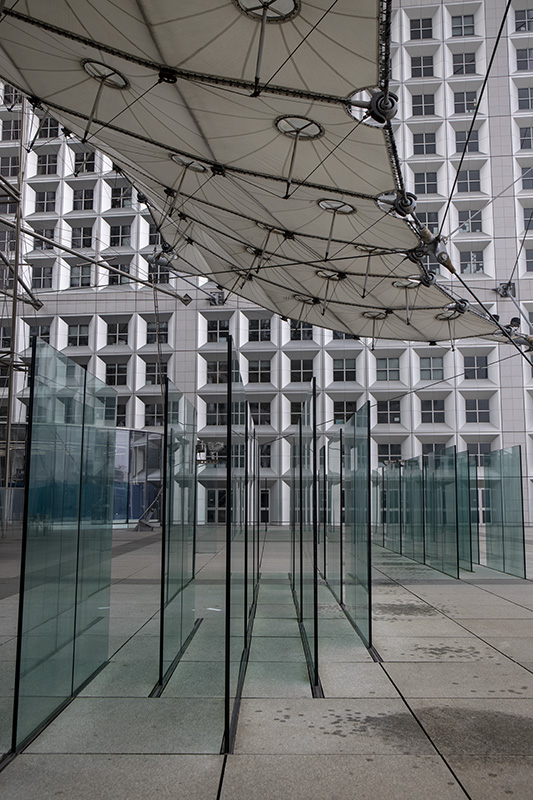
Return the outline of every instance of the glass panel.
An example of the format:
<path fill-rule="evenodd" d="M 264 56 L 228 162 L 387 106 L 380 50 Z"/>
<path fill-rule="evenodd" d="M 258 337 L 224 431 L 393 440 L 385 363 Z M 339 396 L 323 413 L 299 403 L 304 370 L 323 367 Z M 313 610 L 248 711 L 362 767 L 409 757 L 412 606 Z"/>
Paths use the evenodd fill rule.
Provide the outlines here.
<path fill-rule="evenodd" d="M 470 488 L 470 504 L 472 561 L 476 564 L 480 564 L 479 529 L 479 496 L 477 466 L 477 457 L 473 455 L 469 455 L 469 462 Z"/>
<path fill-rule="evenodd" d="M 63 704 L 107 658 L 108 593 L 109 589 L 115 406 L 114 391 L 89 376 L 86 396 L 86 371 L 43 342 L 36 342 L 33 387 L 29 418 L 31 446 L 28 468 L 27 507 L 24 525 L 23 594 L 21 601 L 20 678 L 17 690 L 17 747 Z"/>
<path fill-rule="evenodd" d="M 503 494 L 501 461 L 502 451 L 498 450 L 485 454 L 484 459 L 484 506 L 487 567 L 504 572 Z"/>
<path fill-rule="evenodd" d="M 487 566 L 520 577 L 525 577 L 525 546 L 524 533 L 521 458 L 520 445 L 515 447 L 491 452 L 484 456 L 485 516 Z"/>
<path fill-rule="evenodd" d="M 367 646 L 371 646 L 371 565 L 370 542 L 371 529 L 370 522 L 370 438 L 369 417 L 370 403 L 366 402 L 346 423 L 344 447 L 345 453 L 345 467 L 346 517 L 344 550 L 345 574 L 345 608 Z"/>
<path fill-rule="evenodd" d="M 401 553 L 401 466 L 399 462 L 392 462 L 384 468 L 383 472 L 384 484 L 384 509 L 385 513 L 384 524 L 384 546 L 397 553 Z"/>
<path fill-rule="evenodd" d="M 302 492 L 301 496 L 302 536 L 300 555 L 301 559 L 300 607 L 301 620 L 304 634 L 304 643 L 313 686 L 318 686 L 318 649 L 317 628 L 318 624 L 317 609 L 317 576 L 317 537 L 316 476 L 315 447 L 316 421 L 315 417 L 316 401 L 315 382 L 302 407 L 301 430 Z"/>
<path fill-rule="evenodd" d="M 401 484 L 402 554 L 414 560 L 424 564 L 424 494 L 422 462 L 421 458 L 414 458 L 405 461 L 402 473 Z"/>
<path fill-rule="evenodd" d="M 457 521 L 456 468 L 455 446 L 438 453 L 432 453 L 427 456 L 425 478 L 426 540 L 425 563 L 432 567 L 453 577 L 459 578 Z"/>
<path fill-rule="evenodd" d="M 339 602 L 343 602 L 343 532 L 344 514 L 343 497 L 342 430 L 339 435 L 328 442 L 327 470 L 327 579 L 330 587 Z"/>
<path fill-rule="evenodd" d="M 461 569 L 472 571 L 472 542 L 471 525 L 470 502 L 470 478 L 469 455 L 467 451 L 461 451 L 456 457 L 457 524 L 459 559 L 459 565 Z"/>

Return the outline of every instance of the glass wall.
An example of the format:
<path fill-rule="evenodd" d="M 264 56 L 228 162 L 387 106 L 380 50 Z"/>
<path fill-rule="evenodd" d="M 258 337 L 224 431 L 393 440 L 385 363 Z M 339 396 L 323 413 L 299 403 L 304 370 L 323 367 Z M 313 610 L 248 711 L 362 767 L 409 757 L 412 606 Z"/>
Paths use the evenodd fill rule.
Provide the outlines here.
<path fill-rule="evenodd" d="M 421 563 L 424 563 L 424 486 L 422 457 L 406 460 L 402 471 L 401 482 L 401 514 L 402 536 L 402 552 L 405 556 Z"/>
<path fill-rule="evenodd" d="M 439 453 L 432 453 L 427 456 L 425 476 L 426 492 L 425 514 L 426 518 L 426 532 L 425 563 L 432 567 L 453 577 L 459 577 L 458 531 L 457 522 L 456 447 L 450 447 Z"/>
<path fill-rule="evenodd" d="M 327 499 L 327 527 L 326 531 L 327 551 L 327 566 L 326 577 L 329 585 L 336 598 L 340 603 L 344 602 L 343 593 L 343 530 L 345 510 L 344 506 L 343 445 L 343 430 L 334 438 L 329 440 L 327 447 Z"/>
<path fill-rule="evenodd" d="M 467 451 L 463 451 L 456 454 L 456 485 L 458 549 L 459 567 L 465 570 L 472 571 L 472 531 L 470 505 L 470 470 L 469 455 Z"/>
<path fill-rule="evenodd" d="M 515 447 L 491 452 L 484 456 L 485 512 L 486 558 L 488 567 L 520 577 L 525 577 L 525 546 L 523 512 L 521 455 L 520 445 Z"/>
<path fill-rule="evenodd" d="M 392 462 L 384 467 L 383 474 L 384 518 L 384 546 L 397 553 L 401 553 L 401 466 L 400 462 Z"/>
<path fill-rule="evenodd" d="M 87 374 L 85 370 L 41 341 L 34 344 L 28 431 L 27 486 L 23 538 L 22 568 L 23 572 L 17 662 L 18 682 L 15 688 L 15 717 L 14 746 L 18 747 L 67 701 L 107 659 L 107 650 L 115 436 L 116 396 L 113 390 Z"/>

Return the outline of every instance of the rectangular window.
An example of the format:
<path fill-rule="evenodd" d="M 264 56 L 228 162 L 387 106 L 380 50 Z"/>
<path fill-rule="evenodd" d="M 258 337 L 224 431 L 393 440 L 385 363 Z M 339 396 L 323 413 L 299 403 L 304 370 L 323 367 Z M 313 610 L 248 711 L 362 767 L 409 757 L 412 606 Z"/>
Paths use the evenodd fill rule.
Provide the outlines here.
<path fill-rule="evenodd" d="M 426 77 L 430 77 L 434 75 L 433 55 L 413 57 L 411 57 L 411 77 L 415 78 Z"/>
<path fill-rule="evenodd" d="M 412 116 L 420 116 L 435 115 L 435 100 L 433 94 L 418 94 L 412 96 Z"/>
<path fill-rule="evenodd" d="M 456 152 L 460 153 L 464 152 L 479 152 L 479 131 L 473 129 L 470 133 L 467 144 L 468 131 L 465 130 L 455 131 Z"/>
<path fill-rule="evenodd" d="M 464 356 L 464 379 L 469 380 L 488 379 L 488 357 L 483 355 L 476 355 L 474 356 Z"/>
<path fill-rule="evenodd" d="M 112 187 L 111 194 L 111 208 L 130 208 L 132 205 L 132 187 Z"/>
<path fill-rule="evenodd" d="M 271 337 L 271 318 L 265 318 L 263 319 L 250 319 L 248 325 L 249 330 L 248 335 L 249 341 L 270 341 Z"/>
<path fill-rule="evenodd" d="M 167 363 L 150 362 L 146 364 L 146 376 L 145 383 L 148 385 L 159 385 L 163 384 L 167 376 Z"/>
<path fill-rule="evenodd" d="M 533 31 L 533 9 L 529 9 L 525 10 L 515 10 L 515 31 L 518 32 L 529 31 Z"/>
<path fill-rule="evenodd" d="M 151 245 L 158 246 L 162 244 L 162 237 L 160 232 L 156 224 L 150 222 L 149 229 L 149 244 Z"/>
<path fill-rule="evenodd" d="M 89 340 L 89 324 L 73 324 L 68 326 L 68 346 L 88 346 Z"/>
<path fill-rule="evenodd" d="M 74 174 L 77 175 L 84 173 L 93 173 L 95 170 L 95 155 L 94 151 L 89 151 L 85 152 L 76 152 L 74 155 Z"/>
<path fill-rule="evenodd" d="M 481 191 L 480 178 L 480 170 L 460 170 L 458 174 L 457 189 L 458 192 L 463 192 L 467 193 L 472 192 L 477 192 Z"/>
<path fill-rule="evenodd" d="M 0 175 L 7 177 L 17 177 L 19 170 L 19 156 L 2 156 L 0 159 Z"/>
<path fill-rule="evenodd" d="M 116 408 L 116 427 L 126 427 L 126 404 L 118 402 Z"/>
<path fill-rule="evenodd" d="M 145 406 L 145 426 L 162 426 L 164 423 L 164 412 L 162 403 L 147 403 Z"/>
<path fill-rule="evenodd" d="M 429 211 L 427 212 L 419 212 L 417 209 L 417 214 L 418 218 L 422 224 L 426 226 L 432 233 L 437 233 L 439 226 L 438 216 L 438 212 Z"/>
<path fill-rule="evenodd" d="M 524 225 L 524 229 L 533 233 L 533 208 L 528 207 L 523 208 Z"/>
<path fill-rule="evenodd" d="M 458 37 L 469 36 L 474 35 L 474 15 L 470 14 L 465 15 L 456 15 L 452 16 L 452 37 Z"/>
<path fill-rule="evenodd" d="M 460 252 L 460 270 L 462 274 L 469 274 L 480 273 L 484 271 L 484 263 L 483 250 L 479 251 L 464 251 Z"/>
<path fill-rule="evenodd" d="M 432 399 L 430 400 L 421 400 L 421 422 L 424 424 L 441 423 L 445 423 L 444 399 Z"/>
<path fill-rule="evenodd" d="M 290 364 L 290 378 L 291 382 L 307 382 L 312 380 L 313 376 L 313 359 L 291 359 Z"/>
<path fill-rule="evenodd" d="M 131 282 L 129 275 L 130 271 L 130 263 L 122 263 L 112 265 L 119 269 L 123 272 L 129 274 L 121 274 L 110 271 L 108 277 L 108 285 L 112 286 L 117 285 L 122 285 L 127 284 Z"/>
<path fill-rule="evenodd" d="M 476 70 L 476 62 L 475 53 L 453 53 L 453 75 L 475 74 Z"/>
<path fill-rule="evenodd" d="M 522 189 L 529 190 L 533 189 L 533 167 L 522 167 Z"/>
<path fill-rule="evenodd" d="M 270 383 L 271 379 L 271 364 L 270 360 L 250 360 L 249 363 L 248 379 L 250 383 Z"/>
<path fill-rule="evenodd" d="M 94 189 L 90 188 L 83 189 L 75 189 L 73 192 L 73 210 L 93 210 L 94 206 Z"/>
<path fill-rule="evenodd" d="M 52 288 L 52 284 L 53 268 L 50 266 L 38 266 L 34 265 L 32 268 L 32 288 L 39 289 Z"/>
<path fill-rule="evenodd" d="M 0 328 L 0 347 L 3 349 L 9 349 L 11 346 L 11 326 L 3 325 Z"/>
<path fill-rule="evenodd" d="M 59 125 L 58 121 L 50 117 L 45 117 L 47 118 L 42 119 L 39 125 L 38 139 L 43 139 L 54 138 L 59 135 Z"/>
<path fill-rule="evenodd" d="M 39 238 L 34 238 L 34 249 L 39 250 L 52 250 L 54 246 L 53 243 Z M 48 239 L 54 240 L 55 236 L 55 228 L 45 229 L 47 228 L 39 229 L 35 228 L 35 232 Z"/>
<path fill-rule="evenodd" d="M 347 359 L 333 359 L 333 381 L 335 382 L 356 381 L 356 360 L 352 357 Z"/>
<path fill-rule="evenodd" d="M 432 18 L 418 18 L 410 20 L 410 38 L 413 40 L 428 39 L 432 38 Z"/>
<path fill-rule="evenodd" d="M 158 324 L 155 320 L 151 322 L 147 322 L 147 344 L 162 343 L 168 343 L 168 321 L 160 321 Z"/>
<path fill-rule="evenodd" d="M 517 49 L 517 53 L 516 68 L 519 71 L 528 71 L 533 69 L 533 49 L 529 48 L 524 49 Z"/>
<path fill-rule="evenodd" d="M 0 214 L 15 214 L 17 210 L 17 204 L 10 196 L 6 194 L 4 195 L 0 194 Z"/>
<path fill-rule="evenodd" d="M 50 342 L 50 325 L 31 325 L 29 332 L 30 337 L 35 337 L 39 338 L 48 343 Z"/>
<path fill-rule="evenodd" d="M 469 423 L 473 423 L 490 422 L 489 399 L 487 398 L 469 398 L 465 400 L 466 422 Z"/>
<path fill-rule="evenodd" d="M 207 384 L 219 384 L 228 382 L 228 366 L 226 361 L 209 361 L 207 364 Z"/>
<path fill-rule="evenodd" d="M 491 447 L 490 442 L 467 442 L 467 450 L 469 454 L 475 458 L 477 465 L 483 467 L 484 465 L 484 456 L 491 452 Z"/>
<path fill-rule="evenodd" d="M 463 210 L 459 210 L 458 215 L 458 219 L 460 226 L 460 232 L 466 233 L 481 232 L 482 230 L 482 214 L 481 210 L 465 209 Z"/>
<path fill-rule="evenodd" d="M 55 211 L 56 195 L 56 191 L 43 191 L 41 192 L 36 192 L 35 198 L 36 196 L 35 211 L 38 212 L 51 212 Z"/>
<path fill-rule="evenodd" d="M 14 87 L 6 83 L 4 86 L 3 101 L 5 106 L 11 106 L 22 103 L 22 97 L 21 93 L 17 91 Z"/>
<path fill-rule="evenodd" d="M 475 91 L 461 91 L 454 93 L 454 113 L 472 113 L 475 111 L 477 103 L 477 95 Z"/>
<path fill-rule="evenodd" d="M 433 453 L 438 453 L 442 452 L 445 448 L 445 443 L 439 442 L 426 442 L 422 444 L 422 455 L 426 456 Z"/>
<path fill-rule="evenodd" d="M 83 227 L 76 227 L 72 228 L 71 241 L 71 248 L 91 248 L 92 244 L 92 226 L 85 226 Z"/>
<path fill-rule="evenodd" d="M 148 281 L 153 284 L 168 284 L 170 281 L 170 272 L 167 260 L 163 257 L 159 257 L 148 263 Z"/>
<path fill-rule="evenodd" d="M 259 444 L 259 452 L 260 468 L 271 468 L 271 444 Z"/>
<path fill-rule="evenodd" d="M 45 154 L 38 155 L 37 160 L 37 175 L 42 175 L 57 174 L 57 154 L 53 153 Z"/>
<path fill-rule="evenodd" d="M 120 225 L 118 226 L 110 226 L 110 247 L 125 246 L 131 246 L 131 225 Z"/>
<path fill-rule="evenodd" d="M 206 425 L 227 425 L 227 403 L 209 402 L 206 405 Z"/>
<path fill-rule="evenodd" d="M 441 380 L 444 378 L 443 361 L 443 356 L 435 356 L 433 357 L 420 357 L 420 379 L 428 381 L 433 380 Z"/>
<path fill-rule="evenodd" d="M 107 325 L 107 345 L 128 345 L 128 322 L 109 322 Z"/>
<path fill-rule="evenodd" d="M 437 172 L 422 172 L 414 174 L 415 190 L 415 195 L 437 193 Z"/>
<path fill-rule="evenodd" d="M 75 265 L 71 266 L 70 275 L 70 288 L 90 287 L 91 283 L 91 270 L 92 268 L 90 264 L 84 265 Z"/>
<path fill-rule="evenodd" d="M 271 415 L 270 402 L 251 402 L 249 405 L 252 418 L 255 425 L 271 425 Z"/>
<path fill-rule="evenodd" d="M 393 443 L 388 443 L 386 444 L 378 444 L 378 461 L 380 466 L 387 462 L 397 461 L 401 460 L 401 444 Z"/>
<path fill-rule="evenodd" d="M 127 385 L 127 363 L 106 363 L 106 384 L 114 386 L 119 385 Z"/>
<path fill-rule="evenodd" d="M 400 404 L 400 400 L 385 400 L 377 402 L 377 420 L 378 424 L 397 424 L 401 423 Z"/>
<path fill-rule="evenodd" d="M 399 366 L 399 358 L 395 357 L 391 357 L 387 358 L 376 358 L 377 376 L 377 381 L 397 381 L 400 379 Z"/>
<path fill-rule="evenodd" d="M 520 149 L 525 149 L 529 150 L 533 149 L 533 142 L 532 131 L 533 131 L 532 127 L 520 127 Z"/>
<path fill-rule="evenodd" d="M 533 109 L 533 87 L 528 87 L 526 88 L 518 88 L 518 106 L 520 110 Z"/>
<path fill-rule="evenodd" d="M 529 272 L 533 272 L 533 249 L 526 249 L 526 271 Z"/>
<path fill-rule="evenodd" d="M 290 425 L 298 425 L 301 417 L 303 403 L 300 401 L 291 401 L 290 406 Z"/>
<path fill-rule="evenodd" d="M 359 337 L 353 334 L 346 333 L 339 331 L 335 331 L 334 329 L 333 333 L 333 337 L 332 335 L 333 340 L 357 340 L 360 338 Z"/>
<path fill-rule="evenodd" d="M 291 320 L 290 323 L 290 337 L 292 341 L 301 341 L 305 340 L 308 341 L 313 339 L 313 324 L 306 322 L 302 322 Z"/>
<path fill-rule="evenodd" d="M 356 411 L 356 401 L 334 401 L 333 405 L 334 407 L 334 424 L 345 424 L 348 420 Z"/>
<path fill-rule="evenodd" d="M 413 151 L 415 155 L 428 154 L 436 154 L 436 134 L 433 132 L 428 132 L 426 133 L 417 133 L 413 134 Z"/>
<path fill-rule="evenodd" d="M 207 319 L 207 342 L 218 342 L 226 340 L 229 333 L 229 319 Z"/>
<path fill-rule="evenodd" d="M 2 123 L 2 141 L 16 141 L 20 139 L 21 131 L 21 121 L 17 119 L 15 120 L 4 120 Z"/>
<path fill-rule="evenodd" d="M 15 231 L 11 230 L 0 230 L 0 249 L 3 253 L 10 252 L 14 252 L 16 248 L 16 238 Z"/>

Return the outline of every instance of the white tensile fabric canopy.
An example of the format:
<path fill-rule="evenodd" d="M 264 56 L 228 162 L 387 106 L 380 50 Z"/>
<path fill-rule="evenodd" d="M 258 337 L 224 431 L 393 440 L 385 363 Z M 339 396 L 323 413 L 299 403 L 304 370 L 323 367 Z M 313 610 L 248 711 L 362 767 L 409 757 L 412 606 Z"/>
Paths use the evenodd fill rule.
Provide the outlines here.
<path fill-rule="evenodd" d="M 0 76 L 28 96 L 37 109 L 51 114 L 78 137 L 72 147 L 80 149 L 79 140 L 110 155 L 144 196 L 167 244 L 165 256 L 177 271 L 207 276 L 220 286 L 287 317 L 362 336 L 427 341 L 491 334 L 495 327 L 479 309 L 470 308 L 422 267 L 416 222 L 400 208 L 405 193 L 388 112 L 395 98 L 388 93 L 388 1 L 382 0 L 204 0 L 19 0 L 0 22 Z"/>

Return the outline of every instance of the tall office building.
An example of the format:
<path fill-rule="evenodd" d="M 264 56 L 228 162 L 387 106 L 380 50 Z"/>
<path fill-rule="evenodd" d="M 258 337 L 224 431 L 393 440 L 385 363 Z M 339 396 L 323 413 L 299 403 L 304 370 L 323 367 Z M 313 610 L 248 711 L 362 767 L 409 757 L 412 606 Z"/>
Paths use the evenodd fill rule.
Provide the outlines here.
<path fill-rule="evenodd" d="M 200 432 L 208 453 L 216 452 L 226 421 L 225 388 L 228 372 L 224 338 L 229 331 L 240 350 L 242 372 L 261 444 L 262 520 L 288 522 L 289 442 L 312 376 L 318 380 L 320 432 L 331 433 L 367 398 L 372 402 L 372 454 L 374 464 L 424 454 L 454 444 L 482 458 L 490 449 L 523 444 L 527 523 L 531 504 L 533 385 L 532 368 L 511 345 L 491 339 L 417 343 L 359 340 L 297 320 L 286 320 L 218 290 L 214 284 L 192 285 L 170 269 L 148 209 L 110 159 L 70 136 L 37 108 L 22 127 L 21 100 L 10 86 L 3 86 L 1 111 L 0 174 L 14 182 L 20 166 L 19 138 L 25 127 L 24 227 L 45 239 L 25 234 L 22 276 L 44 304 L 39 310 L 21 302 L 15 344 L 21 353 L 35 332 L 114 387 L 119 393 L 118 426 L 158 430 L 162 422 L 161 380 L 165 374 L 196 401 Z M 506 324 L 518 317 L 522 331 L 528 333 L 533 306 L 533 13 L 517 0 L 508 17 L 483 96 L 481 92 L 502 16 L 499 0 L 433 3 L 398 0 L 392 20 L 391 86 L 401 100 L 394 124 L 408 190 L 417 194 L 417 214 L 431 231 L 449 235 L 449 251 L 458 272 L 477 297 Z M 214 522 L 223 512 L 223 482 L 214 466 L 201 474 L 200 517 Z M 0 328 L 0 349 L 11 345 L 10 298 L 3 298 Z M 25 421 L 24 373 L 17 374 L 16 420 Z M 0 230 L 0 250 L 10 260 L 16 247 L 13 230 Z M 0 202 L 0 214 L 12 216 L 16 207 L 7 195 Z M 174 297 L 153 290 L 153 285 L 193 299 L 187 307 Z M 5 418 L 7 389 L 3 387 L 0 416 Z M 416 320 L 416 291 L 410 300 L 412 318 Z M 103 260 L 121 271 L 113 273 L 98 263 Z M 72 252 L 62 252 L 53 243 L 65 244 Z"/>

